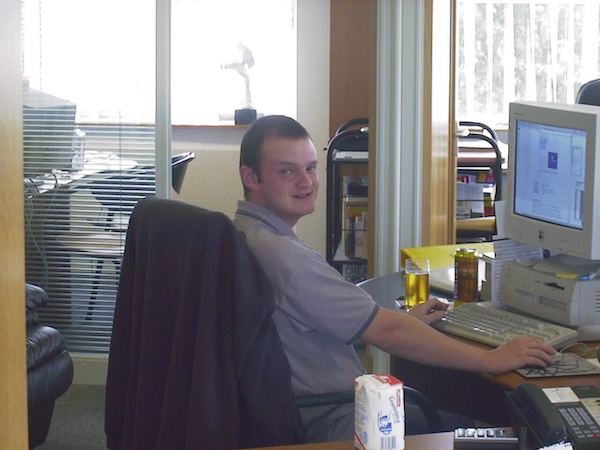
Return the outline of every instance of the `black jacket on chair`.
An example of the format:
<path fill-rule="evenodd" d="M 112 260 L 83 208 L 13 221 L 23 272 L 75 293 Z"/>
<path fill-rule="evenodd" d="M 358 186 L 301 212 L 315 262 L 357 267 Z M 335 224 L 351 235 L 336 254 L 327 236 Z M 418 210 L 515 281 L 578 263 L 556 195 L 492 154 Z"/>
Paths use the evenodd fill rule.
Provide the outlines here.
<path fill-rule="evenodd" d="M 223 449 L 296 443 L 301 441 L 302 428 L 291 387 L 290 368 L 271 318 L 274 307 L 270 284 L 247 247 L 243 236 L 225 215 L 170 200 L 148 199 L 140 201 L 132 216 L 128 231 L 114 321 L 106 390 L 106 422 L 107 444 L 110 449 Z"/>

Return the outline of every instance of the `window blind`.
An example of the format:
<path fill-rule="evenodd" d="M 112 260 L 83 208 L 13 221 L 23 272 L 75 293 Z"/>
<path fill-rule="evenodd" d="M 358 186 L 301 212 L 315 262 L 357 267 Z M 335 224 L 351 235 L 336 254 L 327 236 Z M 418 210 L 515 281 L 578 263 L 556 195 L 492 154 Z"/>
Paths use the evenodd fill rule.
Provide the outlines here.
<path fill-rule="evenodd" d="M 50 302 L 41 312 L 41 320 L 59 329 L 65 337 L 70 351 L 108 352 L 117 285 L 129 217 L 136 202 L 141 198 L 154 193 L 154 130 L 153 126 L 123 125 L 114 127 L 98 126 L 85 126 L 84 137 L 76 136 L 76 143 L 65 140 L 65 146 L 53 153 L 46 144 L 56 137 L 44 129 L 36 135 L 34 144 L 29 133 L 29 125 L 38 119 L 25 112 L 24 119 L 25 160 L 28 172 L 25 181 L 26 278 L 28 282 L 42 286 L 49 294 Z M 71 159 L 81 158 L 81 167 L 68 169 L 64 166 L 51 168 L 55 163 L 68 161 L 69 146 L 79 151 L 83 147 L 83 155 Z M 42 151 L 44 158 L 37 156 Z"/>
<path fill-rule="evenodd" d="M 472 0 L 460 0 L 457 4 L 457 109 L 461 117 L 479 117 L 491 123 L 504 124 L 508 121 L 508 105 L 510 101 L 523 100 L 572 103 L 581 84 L 597 77 L 599 65 L 600 0 L 502 0 L 494 1 Z"/>
<path fill-rule="evenodd" d="M 78 28 L 85 27 L 85 21 L 95 20 L 94 15 L 65 16 L 63 20 L 57 20 L 53 4 L 80 6 L 76 0 L 45 2 L 38 0 L 24 0 L 23 45 L 24 76 L 23 99 L 23 132 L 26 268 L 26 281 L 44 287 L 49 296 L 49 302 L 40 312 L 40 321 L 58 329 L 65 337 L 68 350 L 89 353 L 108 353 L 117 288 L 129 216 L 138 200 L 155 192 L 155 125 L 146 119 L 154 116 L 155 93 L 153 83 L 138 83 L 130 79 L 118 86 L 119 91 L 136 93 L 132 98 L 144 98 L 135 106 L 133 116 L 129 97 L 126 119 L 120 112 L 118 98 L 107 104 L 107 97 L 99 109 L 101 118 L 95 122 L 83 120 L 78 102 L 59 88 L 72 81 L 91 93 L 98 91 L 97 77 L 86 84 L 86 73 L 91 69 L 111 80 L 143 63 L 145 68 L 154 63 L 154 26 L 142 27 L 152 31 L 146 36 L 144 51 L 131 52 L 131 44 L 140 40 L 139 33 L 132 33 L 130 28 L 104 26 L 112 36 L 104 42 L 104 53 L 114 55 L 109 65 L 104 58 L 92 68 L 81 66 L 64 41 L 66 34 L 72 40 L 97 39 L 90 35 L 74 35 L 68 31 L 69 24 L 76 20 Z M 129 24 L 135 24 L 141 17 L 153 21 L 154 2 L 126 0 L 120 12 L 112 11 L 111 16 L 128 15 Z M 145 121 L 131 120 L 136 114 Z M 51 82 L 60 77 L 61 85 Z"/>

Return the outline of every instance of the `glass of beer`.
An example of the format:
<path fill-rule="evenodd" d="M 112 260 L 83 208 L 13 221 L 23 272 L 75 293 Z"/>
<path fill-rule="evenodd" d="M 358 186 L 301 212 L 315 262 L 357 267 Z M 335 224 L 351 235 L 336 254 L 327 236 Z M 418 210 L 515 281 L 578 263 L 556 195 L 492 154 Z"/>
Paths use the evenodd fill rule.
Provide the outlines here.
<path fill-rule="evenodd" d="M 425 302 L 429 297 L 429 284 L 430 262 L 428 259 L 407 259 L 405 267 L 405 306 L 407 310 L 419 304 Z"/>

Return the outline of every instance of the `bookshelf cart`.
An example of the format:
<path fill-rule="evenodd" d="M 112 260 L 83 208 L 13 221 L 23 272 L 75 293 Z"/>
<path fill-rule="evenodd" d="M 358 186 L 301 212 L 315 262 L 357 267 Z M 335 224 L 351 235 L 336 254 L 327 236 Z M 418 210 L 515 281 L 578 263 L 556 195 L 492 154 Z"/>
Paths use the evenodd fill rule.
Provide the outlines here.
<path fill-rule="evenodd" d="M 366 119 L 354 119 L 339 128 L 327 147 L 327 190 L 326 259 L 328 263 L 342 274 L 346 280 L 356 283 L 367 278 L 368 188 L 368 131 Z"/>

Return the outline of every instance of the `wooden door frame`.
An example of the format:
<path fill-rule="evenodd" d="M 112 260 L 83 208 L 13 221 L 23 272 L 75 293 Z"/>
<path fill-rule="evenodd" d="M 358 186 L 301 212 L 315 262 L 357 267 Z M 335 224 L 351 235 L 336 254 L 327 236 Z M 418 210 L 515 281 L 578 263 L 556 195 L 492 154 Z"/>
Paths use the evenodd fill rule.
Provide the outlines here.
<path fill-rule="evenodd" d="M 24 240 L 22 154 L 22 77 L 20 68 L 21 0 L 7 0 L 0 3 L 0 15 L 2 22 L 0 29 L 0 58 L 2 65 L 0 72 L 0 144 L 0 206 L 0 303 L 0 327 L 2 334 L 0 341 L 0 425 L 0 448 L 20 450 L 28 449 L 26 367 L 25 344 L 24 261 Z"/>
<path fill-rule="evenodd" d="M 423 142 L 422 225 L 422 245 L 450 244 L 455 242 L 456 139 L 455 132 L 455 42 L 456 0 L 425 0 L 423 106 Z"/>

